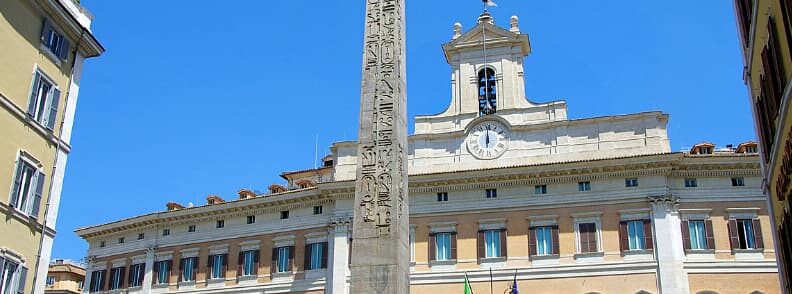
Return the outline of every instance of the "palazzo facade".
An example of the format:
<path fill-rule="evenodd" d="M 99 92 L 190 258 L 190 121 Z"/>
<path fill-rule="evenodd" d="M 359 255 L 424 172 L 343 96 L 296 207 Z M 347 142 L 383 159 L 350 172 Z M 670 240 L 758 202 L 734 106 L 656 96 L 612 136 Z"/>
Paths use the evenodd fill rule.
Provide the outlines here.
<path fill-rule="evenodd" d="M 760 160 L 753 141 L 720 150 L 705 142 L 683 152 L 672 152 L 667 132 L 668 114 L 651 112 L 569 120 L 565 101 L 539 103 L 526 100 L 522 59 L 531 53 L 529 37 L 520 32 L 518 17 L 512 17 L 507 28 L 495 25 L 491 15 L 484 13 L 470 30 L 463 32 L 461 24 L 455 24 L 452 40 L 442 46 L 451 69 L 451 99 L 447 109 L 439 114 L 415 117 L 415 132 L 408 140 L 411 281 L 411 293 L 462 293 L 465 274 L 469 277 L 475 293 L 486 293 L 491 287 L 501 294 L 516 278 L 522 293 L 780 293 L 766 200 L 761 188 Z M 238 200 L 209 195 L 205 206 L 189 207 L 169 202 L 166 210 L 76 230 L 89 244 L 84 293 L 348 293 L 351 229 L 354 201 L 357 154 L 356 142 L 335 142 L 321 168 L 282 173 L 286 183 L 271 185 L 265 194 L 240 189 Z"/>

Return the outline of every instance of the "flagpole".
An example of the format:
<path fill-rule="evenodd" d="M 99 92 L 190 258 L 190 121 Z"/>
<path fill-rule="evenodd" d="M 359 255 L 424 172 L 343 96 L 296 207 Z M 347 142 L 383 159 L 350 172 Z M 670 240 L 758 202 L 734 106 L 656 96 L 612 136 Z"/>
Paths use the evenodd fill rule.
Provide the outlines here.
<path fill-rule="evenodd" d="M 490 289 L 491 294 L 493 294 L 493 277 L 492 270 L 491 266 L 489 270 L 490 276 Z"/>

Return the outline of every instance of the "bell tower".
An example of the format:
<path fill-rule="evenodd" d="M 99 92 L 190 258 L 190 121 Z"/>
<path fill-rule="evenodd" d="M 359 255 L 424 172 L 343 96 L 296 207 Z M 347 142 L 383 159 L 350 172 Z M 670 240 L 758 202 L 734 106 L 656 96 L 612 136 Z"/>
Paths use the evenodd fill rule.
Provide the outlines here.
<path fill-rule="evenodd" d="M 488 12 L 484 12 L 478 18 L 476 26 L 463 34 L 460 22 L 454 25 L 453 40 L 443 45 L 446 59 L 452 70 L 452 95 L 451 104 L 445 115 L 474 114 L 478 116 L 491 115 L 503 110 L 530 107 L 531 105 L 525 98 L 525 89 L 523 63 L 523 58 L 529 55 L 531 51 L 528 35 L 520 33 L 518 16 L 511 16 L 509 29 L 496 26 L 493 18 Z"/>

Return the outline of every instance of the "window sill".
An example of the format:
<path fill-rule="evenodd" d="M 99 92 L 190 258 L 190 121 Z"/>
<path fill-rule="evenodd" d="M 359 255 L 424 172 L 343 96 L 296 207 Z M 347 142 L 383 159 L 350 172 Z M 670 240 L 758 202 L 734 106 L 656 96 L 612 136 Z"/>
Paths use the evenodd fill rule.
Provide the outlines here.
<path fill-rule="evenodd" d="M 272 281 L 275 282 L 290 282 L 294 280 L 294 276 L 293 272 L 281 272 L 279 273 L 273 273 L 272 276 Z"/>
<path fill-rule="evenodd" d="M 481 268 L 497 268 L 504 267 L 507 259 L 506 257 L 493 257 L 489 258 L 480 258 L 479 261 Z"/>
<path fill-rule="evenodd" d="M 604 261 L 604 252 L 592 252 L 590 253 L 578 253 L 574 255 L 574 259 L 579 263 L 587 263 L 600 262 Z"/>
<path fill-rule="evenodd" d="M 213 279 L 208 279 L 206 282 L 208 287 L 214 287 L 223 286 L 225 283 L 225 278 L 211 278 Z"/>
<path fill-rule="evenodd" d="M 317 269 L 305 270 L 305 279 L 308 280 L 314 280 L 319 279 L 326 276 L 327 269 L 325 268 L 321 268 Z"/>
<path fill-rule="evenodd" d="M 191 289 L 195 288 L 195 286 L 196 282 L 194 281 L 181 281 L 183 282 L 179 282 L 178 285 L 179 288 L 186 288 Z"/>
<path fill-rule="evenodd" d="M 685 252 L 688 261 L 705 260 L 709 261 L 714 260 L 715 260 L 715 250 L 713 249 L 686 249 Z"/>
<path fill-rule="evenodd" d="M 552 254 L 548 255 L 531 255 L 530 258 L 531 262 L 533 266 L 540 266 L 559 265 L 560 263 L 560 255 L 558 254 Z"/>
<path fill-rule="evenodd" d="M 764 249 L 733 249 L 732 252 L 734 255 L 736 260 L 763 260 L 764 258 Z"/>
<path fill-rule="evenodd" d="M 639 255 L 653 254 L 653 250 L 649 249 L 639 249 L 635 250 L 628 250 L 622 251 L 622 256 Z"/>
<path fill-rule="evenodd" d="M 632 250 L 622 251 L 622 257 L 627 261 L 641 261 L 650 260 L 654 259 L 653 250 L 649 249 L 640 249 L 638 250 Z"/>
<path fill-rule="evenodd" d="M 439 271 L 454 270 L 456 265 L 457 261 L 456 259 L 452 259 L 450 260 L 435 260 L 429 261 L 429 267 L 430 267 L 432 271 Z"/>

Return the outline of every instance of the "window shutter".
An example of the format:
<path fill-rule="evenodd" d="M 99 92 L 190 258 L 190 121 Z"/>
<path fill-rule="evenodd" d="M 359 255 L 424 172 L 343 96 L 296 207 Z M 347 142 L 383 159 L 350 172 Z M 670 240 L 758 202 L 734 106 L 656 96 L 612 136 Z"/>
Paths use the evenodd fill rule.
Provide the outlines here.
<path fill-rule="evenodd" d="M 192 273 L 193 279 L 193 281 L 196 281 L 197 279 L 197 273 L 199 268 L 198 261 L 199 261 L 197 257 L 194 257 L 193 264 L 192 262 L 193 271 L 193 275 Z"/>
<path fill-rule="evenodd" d="M 177 282 L 178 282 L 182 281 L 183 276 L 182 278 L 183 272 L 185 259 L 183 258 L 182 257 L 179 261 L 179 267 L 178 278 Z"/>
<path fill-rule="evenodd" d="M 451 240 L 450 239 L 451 258 L 452 260 L 456 260 L 457 258 L 457 234 L 458 233 L 454 232 L 450 234 Z"/>
<path fill-rule="evenodd" d="M 729 219 L 728 228 L 730 238 L 730 242 L 731 248 L 732 250 L 741 248 L 740 247 L 739 242 L 739 238 L 738 234 L 737 225 L 736 219 Z"/>
<path fill-rule="evenodd" d="M 536 233 L 536 227 L 530 227 L 529 230 L 528 238 L 529 252 L 529 256 L 535 256 L 538 254 L 537 251 L 537 241 L 538 239 Z"/>
<path fill-rule="evenodd" d="M 304 270 L 307 270 L 312 269 L 310 265 L 311 265 L 311 256 L 312 252 L 311 248 L 311 244 L 306 244 L 304 247 Z"/>
<path fill-rule="evenodd" d="M 648 220 L 643 220 L 644 237 L 645 245 L 645 249 L 649 250 L 653 250 L 653 233 L 651 224 L 651 220 L 646 219 Z"/>
<path fill-rule="evenodd" d="M 69 55 L 70 44 L 68 40 L 65 35 L 62 37 L 61 42 L 60 52 L 58 52 L 58 57 L 63 60 L 66 61 Z"/>
<path fill-rule="evenodd" d="M 711 219 L 707 219 L 706 221 L 705 219 L 705 232 L 706 236 L 707 248 L 710 249 L 714 250 L 715 248 L 715 243 L 713 230 L 712 221 Z M 689 241 L 688 243 L 685 244 L 689 244 Z"/>
<path fill-rule="evenodd" d="M 23 159 L 19 158 L 18 161 L 14 180 L 11 197 L 10 199 L 9 206 L 16 207 L 18 200 L 19 192 L 21 189 L 22 175 L 24 167 Z"/>
<path fill-rule="evenodd" d="M 30 117 L 34 117 L 36 105 L 38 90 L 41 78 L 40 74 L 37 70 L 34 74 L 33 80 L 33 84 L 31 90 L 30 98 L 28 108 L 28 114 Z"/>
<path fill-rule="evenodd" d="M 214 274 L 213 268 L 214 262 L 214 255 L 208 255 L 207 264 L 207 279 L 216 278 L 212 275 Z"/>
<path fill-rule="evenodd" d="M 242 251 L 241 250 L 238 254 L 237 272 L 237 276 L 239 277 L 243 276 L 244 272 L 243 271 L 243 264 L 244 264 L 243 260 L 244 252 Z"/>
<path fill-rule="evenodd" d="M 322 242 L 322 260 L 321 264 L 322 268 L 327 268 L 328 258 L 328 242 Z"/>
<path fill-rule="evenodd" d="M 271 268 L 271 273 L 275 273 L 278 272 L 278 265 L 277 261 L 278 259 L 277 248 L 274 248 L 273 246 L 272 250 L 271 263 L 272 261 L 271 265 L 270 270 Z"/>
<path fill-rule="evenodd" d="M 19 294 L 23 294 L 25 293 L 26 281 L 28 269 L 24 266 L 20 266 L 18 271 L 19 277 L 17 287 L 17 291 L 15 291 Z"/>
<path fill-rule="evenodd" d="M 289 255 L 289 259 L 287 269 L 286 271 L 289 272 L 293 271 L 294 258 L 295 250 L 294 251 L 295 246 L 290 246 L 288 247 Z"/>
<path fill-rule="evenodd" d="M 429 236 L 429 242 L 428 251 L 429 261 L 435 261 L 436 259 L 436 233 L 430 233 Z"/>
<path fill-rule="evenodd" d="M 44 19 L 43 24 L 43 26 L 41 36 L 41 40 L 44 44 L 48 44 L 50 40 L 52 29 L 52 28 L 47 19 Z"/>
<path fill-rule="evenodd" d="M 485 257 L 485 240 L 484 231 L 479 231 L 477 235 L 477 255 L 478 259 L 486 258 Z"/>
<path fill-rule="evenodd" d="M 500 240 L 500 257 L 508 257 L 507 250 L 507 231 L 504 227 L 504 229 L 501 229 L 499 234 Z"/>
<path fill-rule="evenodd" d="M 681 230 L 683 242 L 683 247 L 686 251 L 691 249 L 691 244 L 689 228 L 689 222 L 688 220 L 685 220 L 681 221 Z"/>
<path fill-rule="evenodd" d="M 120 283 L 120 288 L 122 289 L 127 288 L 127 284 L 124 278 L 125 277 L 126 267 L 121 267 L 120 270 L 119 279 L 121 280 Z"/>
<path fill-rule="evenodd" d="M 45 175 L 39 172 L 37 175 L 36 188 L 34 197 L 30 217 L 38 218 L 41 201 L 44 185 L 45 179 Z"/>
<path fill-rule="evenodd" d="M 167 279 L 166 283 L 170 283 L 171 279 L 172 281 L 171 275 L 173 274 L 172 271 L 173 261 L 172 259 L 167 261 Z"/>
<path fill-rule="evenodd" d="M 130 269 L 127 275 L 126 280 L 127 278 L 126 285 L 133 286 L 133 285 L 132 281 L 133 277 L 137 272 L 138 271 L 134 270 L 135 268 L 130 266 Z M 126 288 L 128 287 L 124 287 L 122 288 Z"/>
<path fill-rule="evenodd" d="M 253 271 L 254 275 L 258 275 L 258 269 L 260 262 L 260 250 L 256 249 L 258 250 L 254 250 L 254 266 Z"/>
<path fill-rule="evenodd" d="M 595 223 L 592 223 L 588 226 L 590 226 L 589 235 L 589 252 L 599 252 L 598 244 L 597 239 L 597 228 Z"/>
<path fill-rule="evenodd" d="M 578 228 L 579 242 L 580 252 L 578 253 L 587 253 L 588 251 L 588 234 L 586 230 L 586 224 L 577 224 Z"/>
<path fill-rule="evenodd" d="M 100 287 L 99 288 L 105 290 L 103 291 L 108 291 L 109 289 L 109 281 L 110 277 L 107 273 L 107 270 L 102 270 L 101 273 Z"/>
<path fill-rule="evenodd" d="M 54 130 L 55 125 L 57 118 L 57 114 L 59 101 L 61 93 L 59 89 L 53 87 L 50 94 L 51 96 L 49 100 L 49 114 L 46 119 L 46 127 L 50 130 Z"/>
<path fill-rule="evenodd" d="M 763 237 L 761 228 L 761 224 L 759 219 L 753 219 L 752 224 L 753 224 L 753 228 L 755 243 L 755 247 L 758 249 L 763 249 L 764 247 Z"/>
<path fill-rule="evenodd" d="M 558 225 L 554 225 L 552 226 L 551 227 L 552 249 L 552 254 L 556 255 L 560 254 L 559 233 L 559 229 Z"/>
<path fill-rule="evenodd" d="M 225 277 L 228 269 L 228 254 L 226 253 L 227 254 L 223 254 L 223 258 L 222 271 L 222 277 Z"/>
<path fill-rule="evenodd" d="M 152 283 L 152 285 L 157 284 L 159 281 L 159 275 L 160 263 L 163 261 L 157 261 L 159 262 L 154 262 L 152 270 L 153 274 Z"/>
<path fill-rule="evenodd" d="M 623 221 L 622 220 L 619 224 L 619 237 L 620 243 L 619 241 L 621 251 L 627 251 L 630 249 L 629 246 L 629 235 L 627 226 L 627 222 Z"/>

